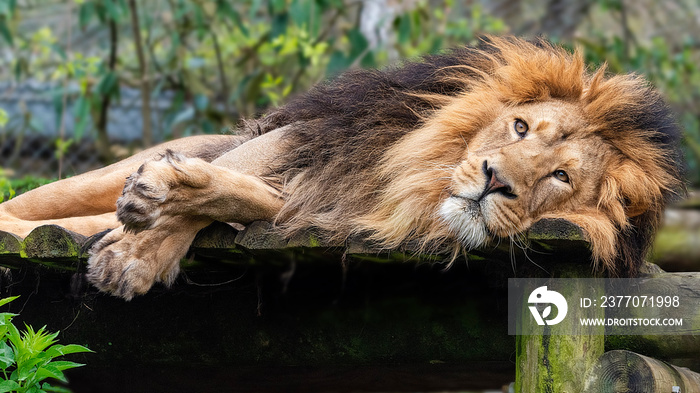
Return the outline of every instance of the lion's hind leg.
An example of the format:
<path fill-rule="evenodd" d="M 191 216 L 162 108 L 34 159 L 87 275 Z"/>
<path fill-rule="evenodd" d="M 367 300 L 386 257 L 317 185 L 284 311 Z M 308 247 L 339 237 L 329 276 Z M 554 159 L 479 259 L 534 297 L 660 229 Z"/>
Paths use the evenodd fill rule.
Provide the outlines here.
<path fill-rule="evenodd" d="M 159 159 L 146 162 L 129 178 L 122 194 L 117 203 L 117 216 L 124 225 L 112 231 L 93 246 L 88 266 L 88 277 L 98 288 L 129 300 L 135 295 L 145 293 L 154 283 L 159 282 L 170 285 L 179 272 L 179 261 L 186 253 L 197 232 L 214 220 L 228 222 L 247 223 L 256 220 L 273 220 L 283 203 L 278 190 L 255 176 L 241 173 L 194 158 L 188 158 L 169 151 Z"/>

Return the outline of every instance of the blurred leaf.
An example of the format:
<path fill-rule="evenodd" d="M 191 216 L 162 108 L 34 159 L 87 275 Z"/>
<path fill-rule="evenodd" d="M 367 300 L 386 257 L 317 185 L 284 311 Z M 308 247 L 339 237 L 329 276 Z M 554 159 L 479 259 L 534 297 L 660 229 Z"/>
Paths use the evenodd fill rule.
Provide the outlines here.
<path fill-rule="evenodd" d="M 90 99 L 86 96 L 80 94 L 74 104 L 74 117 L 76 121 L 74 131 L 74 137 L 78 140 L 82 138 L 87 127 L 90 122 Z"/>
<path fill-rule="evenodd" d="M 6 111 L 1 108 L 0 109 L 0 128 L 4 127 L 7 123 L 9 119 L 9 116 L 8 116 Z"/>
<path fill-rule="evenodd" d="M 104 75 L 100 81 L 97 86 L 97 93 L 102 96 L 108 96 L 113 94 L 118 87 L 118 78 L 116 72 L 110 71 Z"/>
<path fill-rule="evenodd" d="M 337 50 L 331 54 L 329 62 L 326 69 L 326 73 L 332 76 L 339 73 L 349 67 L 352 62 L 352 60 L 342 52 Z"/>
<path fill-rule="evenodd" d="M 217 0 L 217 14 L 225 17 L 232 21 L 236 27 L 238 27 L 245 37 L 249 37 L 249 32 L 243 23 L 241 19 L 240 15 L 231 5 L 227 0 Z"/>
<path fill-rule="evenodd" d="M 194 118 L 195 114 L 195 110 L 193 107 L 189 106 L 184 109 L 184 110 L 180 112 L 173 118 L 172 123 L 173 126 L 179 124 L 191 121 Z"/>
<path fill-rule="evenodd" d="M 85 2 L 83 1 L 80 5 L 78 15 L 79 26 L 84 30 L 88 25 L 91 20 L 95 14 L 95 7 L 93 2 Z"/>
<path fill-rule="evenodd" d="M 208 106 L 209 100 L 207 96 L 203 94 L 196 94 L 194 97 L 194 103 L 195 107 L 198 111 L 202 111 L 206 110 L 207 106 Z"/>
<path fill-rule="evenodd" d="M 270 3 L 272 7 L 272 13 L 281 13 L 286 11 L 286 1 L 284 0 L 270 0 Z"/>
<path fill-rule="evenodd" d="M 282 13 L 280 14 L 275 14 L 272 19 L 271 30 L 271 38 L 273 39 L 281 35 L 285 34 L 287 28 L 288 18 L 288 13 Z"/>
<path fill-rule="evenodd" d="M 312 1 L 293 0 L 289 7 L 289 12 L 293 23 L 299 26 L 306 24 L 308 25 L 311 15 L 311 10 L 313 3 Z"/>
<path fill-rule="evenodd" d="M 358 57 L 365 52 L 369 45 L 368 41 L 360 31 L 356 28 L 349 30 L 347 35 L 350 43 L 350 49 L 349 58 L 353 61 Z"/>
<path fill-rule="evenodd" d="M 56 53 L 60 56 L 62 60 L 67 61 L 67 56 L 63 48 L 59 44 L 55 43 L 54 43 L 50 45 L 51 50 L 55 53 Z"/>
<path fill-rule="evenodd" d="M 203 67 L 208 64 L 207 63 L 206 59 L 199 57 L 194 57 L 187 59 L 186 64 L 188 68 L 194 69 Z"/>
<path fill-rule="evenodd" d="M 14 46 L 13 36 L 9 29 L 8 25 L 7 24 L 7 19 L 6 15 L 0 15 L 0 34 L 10 46 Z"/>
<path fill-rule="evenodd" d="M 398 24 L 398 35 L 399 43 L 404 44 L 408 43 L 411 37 L 411 21 L 410 14 L 406 14 L 397 18 Z"/>
<path fill-rule="evenodd" d="M 106 12 L 106 16 L 110 19 L 116 22 L 120 22 L 127 12 L 124 4 L 114 0 L 102 0 L 101 4 L 103 4 L 105 8 Z"/>

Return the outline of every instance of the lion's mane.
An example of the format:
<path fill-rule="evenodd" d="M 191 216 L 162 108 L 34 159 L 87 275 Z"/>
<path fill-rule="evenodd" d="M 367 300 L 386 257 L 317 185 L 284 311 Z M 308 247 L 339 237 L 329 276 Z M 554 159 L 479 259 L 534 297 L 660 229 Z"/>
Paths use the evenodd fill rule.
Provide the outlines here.
<path fill-rule="evenodd" d="M 464 47 L 384 70 L 353 70 L 314 88 L 307 94 L 247 125 L 262 133 L 290 124 L 294 126 L 284 135 L 291 151 L 271 172 L 281 183 L 287 201 L 277 221 L 289 234 L 315 227 L 336 241 L 360 232 L 390 248 L 412 240 L 433 244 L 454 240 L 434 214 L 449 184 L 444 168 L 454 165 L 464 153 L 466 139 L 494 119 L 498 107 L 555 99 L 581 104 L 588 121 L 599 135 L 620 154 L 616 166 L 608 169 L 600 190 L 597 210 L 605 219 L 582 215 L 566 217 L 583 227 L 591 243 L 594 258 L 612 272 L 634 275 L 649 248 L 667 202 L 683 190 L 679 154 L 677 149 L 680 132 L 661 96 L 643 78 L 633 75 L 607 75 L 603 66 L 596 70 L 588 70 L 579 51 L 572 53 L 541 40 L 530 42 L 511 37 L 503 38 L 488 37 L 477 47 Z"/>

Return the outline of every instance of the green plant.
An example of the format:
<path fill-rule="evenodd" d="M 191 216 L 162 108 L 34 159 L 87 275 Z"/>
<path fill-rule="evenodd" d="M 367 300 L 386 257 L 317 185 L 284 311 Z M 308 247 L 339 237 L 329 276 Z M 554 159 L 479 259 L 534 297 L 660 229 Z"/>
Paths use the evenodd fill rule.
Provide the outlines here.
<path fill-rule="evenodd" d="M 0 108 L 0 128 L 4 127 L 7 123 L 9 119 L 7 113 L 4 109 Z"/>
<path fill-rule="evenodd" d="M 12 178 L 12 171 L 7 171 L 0 166 L 0 202 L 9 200 L 18 195 L 56 180 L 54 179 L 27 175 L 21 178 Z"/>
<path fill-rule="evenodd" d="M 4 201 L 11 199 L 15 196 L 16 192 L 13 187 L 11 181 L 3 169 L 4 168 L 0 168 L 0 203 Z"/>
<path fill-rule="evenodd" d="M 58 333 L 48 333 L 45 326 L 35 331 L 31 326 L 26 326 L 26 330 L 22 333 L 11 321 L 17 314 L 5 312 L 0 314 L 0 369 L 2 373 L 0 377 L 0 392 L 26 392 L 30 393 L 49 392 L 68 392 L 66 388 L 54 386 L 44 381 L 50 378 L 64 382 L 68 382 L 62 371 L 82 366 L 83 364 L 55 359 L 72 353 L 93 352 L 84 346 L 72 344 L 68 345 L 55 344 Z M 18 297 L 11 297 L 0 300 L 0 306 L 5 305 Z"/>

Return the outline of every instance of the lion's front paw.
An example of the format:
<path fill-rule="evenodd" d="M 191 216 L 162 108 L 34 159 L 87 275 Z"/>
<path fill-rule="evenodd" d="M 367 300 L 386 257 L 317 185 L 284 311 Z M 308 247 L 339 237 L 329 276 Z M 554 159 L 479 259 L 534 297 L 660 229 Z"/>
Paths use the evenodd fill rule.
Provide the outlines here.
<path fill-rule="evenodd" d="M 161 158 L 145 162 L 140 168 L 127 179 L 122 195 L 117 202 L 117 217 L 124 225 L 127 231 L 134 233 L 153 228 L 158 225 L 158 219 L 165 215 L 170 216 L 180 214 L 178 207 L 186 206 L 179 202 L 188 201 L 192 190 L 203 187 L 210 181 L 211 176 L 207 173 L 206 168 L 202 168 L 203 161 L 178 154 L 168 150 Z"/>
<path fill-rule="evenodd" d="M 94 245 L 90 251 L 91 255 L 88 262 L 88 280 L 101 290 L 123 298 L 129 300 L 137 295 L 146 293 L 156 282 L 161 282 L 170 287 L 179 273 L 179 262 L 188 249 L 189 243 L 184 243 L 169 238 L 167 231 L 150 230 L 135 234 L 125 231 L 123 226 L 112 231 Z"/>

